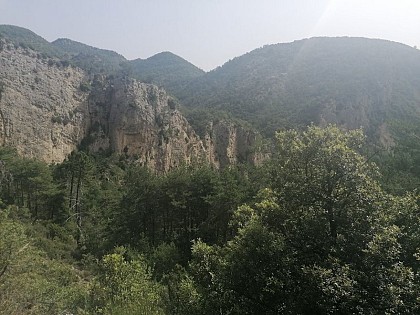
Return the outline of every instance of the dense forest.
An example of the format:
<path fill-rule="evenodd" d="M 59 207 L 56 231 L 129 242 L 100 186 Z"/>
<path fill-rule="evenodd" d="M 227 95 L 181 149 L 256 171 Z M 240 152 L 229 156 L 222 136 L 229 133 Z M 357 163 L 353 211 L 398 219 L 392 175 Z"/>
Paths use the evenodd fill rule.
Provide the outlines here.
<path fill-rule="evenodd" d="M 419 312 L 420 218 L 417 193 L 411 190 L 420 177 L 417 163 L 419 148 L 400 146 L 391 152 L 370 156 L 361 130 L 344 132 L 332 125 L 323 128 L 310 126 L 303 131 L 290 130 L 277 133 L 273 159 L 260 167 L 239 166 L 216 170 L 206 165 L 185 166 L 166 174 L 156 174 L 131 162 L 124 156 L 91 154 L 81 151 L 75 152 L 61 164 L 49 165 L 39 161 L 17 157 L 12 149 L 2 148 L 0 154 L 1 167 L 0 188 L 1 199 L 0 222 L 0 313 L 5 314 L 414 314 Z"/>
<path fill-rule="evenodd" d="M 361 38 L 342 37 L 338 38 L 321 38 L 298 40 L 293 42 L 265 46 L 233 59 L 173 92 L 180 100 L 182 104 L 191 109 L 202 108 L 225 111 L 234 116 L 250 123 L 267 137 L 271 137 L 279 127 L 288 128 L 307 125 L 313 122 L 317 124 L 333 123 L 352 129 L 363 126 L 368 134 L 374 133 L 380 125 L 394 119 L 407 119 L 420 116 L 418 106 L 420 99 L 418 92 L 420 85 L 420 52 L 415 48 L 389 41 Z"/>

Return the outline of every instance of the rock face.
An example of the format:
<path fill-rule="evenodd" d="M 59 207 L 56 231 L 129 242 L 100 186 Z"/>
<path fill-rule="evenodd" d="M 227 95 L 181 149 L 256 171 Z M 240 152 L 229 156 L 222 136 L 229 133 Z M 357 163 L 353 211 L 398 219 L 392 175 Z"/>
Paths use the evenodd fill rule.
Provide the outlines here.
<path fill-rule="evenodd" d="M 206 134 L 203 140 L 207 155 L 207 160 L 217 167 L 223 167 L 240 163 L 248 163 L 257 165 L 264 161 L 267 157 L 260 148 L 262 139 L 261 139 L 260 135 L 248 129 L 229 121 L 222 120 L 215 122 L 210 122 L 206 129 Z"/>
<path fill-rule="evenodd" d="M 65 67 L 55 60 L 44 58 L 33 50 L 16 47 L 4 40 L 0 40 L 0 81 L 1 89 L 0 104 L 0 140 L 1 144 L 15 147 L 19 153 L 25 156 L 37 158 L 50 162 L 61 162 L 76 146 L 85 137 L 88 93 L 82 91 L 80 87 L 87 79 L 83 71 L 70 67 Z"/>
<path fill-rule="evenodd" d="M 27 48 L 16 47 L 2 38 L 0 48 L 0 144 L 16 147 L 19 153 L 25 156 L 37 158 L 51 163 L 60 162 L 81 144 L 94 152 L 109 151 L 127 155 L 141 164 L 160 172 L 166 172 L 173 168 L 183 164 L 206 161 L 217 167 L 223 167 L 241 162 L 259 163 L 261 156 L 252 152 L 259 140 L 256 133 L 226 121 L 208 124 L 205 138 L 201 140 L 189 123 L 176 108 L 174 101 L 168 97 L 165 91 L 151 84 L 146 84 L 124 77 L 112 78 L 100 75 L 91 78 L 83 70 L 66 65 L 57 60 L 46 58 Z"/>
<path fill-rule="evenodd" d="M 89 99 L 90 126 L 89 131 L 90 141 L 89 146 L 93 151 L 109 150 L 130 156 L 137 160 L 142 165 L 146 165 L 160 172 L 165 172 L 184 163 L 188 164 L 194 161 L 201 161 L 205 159 L 205 150 L 201 141 L 187 121 L 173 105 L 173 101 L 169 99 L 165 91 L 153 85 L 141 83 L 133 79 L 124 78 L 109 80 L 103 77 L 96 77 L 92 85 L 92 92 Z"/>

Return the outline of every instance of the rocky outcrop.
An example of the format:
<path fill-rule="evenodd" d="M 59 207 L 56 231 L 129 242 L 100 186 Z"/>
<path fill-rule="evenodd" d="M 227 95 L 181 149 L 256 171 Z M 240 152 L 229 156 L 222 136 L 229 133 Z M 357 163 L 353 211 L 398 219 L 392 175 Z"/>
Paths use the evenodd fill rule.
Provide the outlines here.
<path fill-rule="evenodd" d="M 172 101 L 167 95 L 165 91 L 153 85 L 141 83 L 133 79 L 124 78 L 108 80 L 98 76 L 94 80 L 89 101 L 90 125 L 90 141 L 89 146 L 93 151 L 109 150 L 130 156 L 142 165 L 146 165 L 160 172 L 165 172 L 184 163 L 188 164 L 194 161 L 205 161 L 205 150 L 201 141 L 187 121 L 173 105 Z"/>
<path fill-rule="evenodd" d="M 0 56 L 0 144 L 13 146 L 24 156 L 37 158 L 52 163 L 60 162 L 80 145 L 94 152 L 108 151 L 126 155 L 132 159 L 159 172 L 165 172 L 182 164 L 206 161 L 219 168 L 242 162 L 258 163 L 263 155 L 254 153 L 260 138 L 255 132 L 227 121 L 209 123 L 205 137 L 201 139 L 181 113 L 176 108 L 175 103 L 162 89 L 150 84 L 145 84 L 126 77 L 108 77 L 104 75 L 97 75 L 93 78 L 81 69 L 68 65 L 56 59 L 46 58 L 32 49 L 17 47 L 2 38 Z"/>
<path fill-rule="evenodd" d="M 1 87 L 0 108 L 0 144 L 15 147 L 19 153 L 25 156 L 37 158 L 50 162 L 61 162 L 76 146 L 85 137 L 88 92 L 80 90 L 87 79 L 85 73 L 79 69 L 63 65 L 59 61 L 47 58 L 27 48 L 17 47 L 10 43 L 0 39 L 0 83 Z"/>
<path fill-rule="evenodd" d="M 220 121 L 210 122 L 206 129 L 206 133 L 203 140 L 207 155 L 207 158 L 214 166 L 223 168 L 229 165 L 234 165 L 240 163 L 249 163 L 254 165 L 258 165 L 267 158 L 267 154 L 263 154 L 262 143 L 262 139 L 260 135 L 251 129 L 247 128 L 226 120 L 218 120 Z"/>

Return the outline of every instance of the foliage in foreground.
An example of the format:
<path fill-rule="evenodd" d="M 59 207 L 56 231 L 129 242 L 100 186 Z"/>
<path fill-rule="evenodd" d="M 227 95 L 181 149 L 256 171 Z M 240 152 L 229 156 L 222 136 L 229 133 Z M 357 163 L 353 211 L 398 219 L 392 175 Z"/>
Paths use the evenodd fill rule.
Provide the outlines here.
<path fill-rule="evenodd" d="M 92 156 L 83 152 L 74 153 L 62 164 L 50 167 L 40 162 L 19 158 L 9 149 L 0 150 L 0 266 L 0 314 L 216 314 L 414 314 L 419 312 L 420 216 L 417 197 L 413 192 L 396 196 L 383 190 L 378 168 L 360 153 L 365 138 L 360 131 L 344 132 L 333 126 L 322 128 L 311 126 L 305 132 L 287 131 L 278 133 L 276 153 L 269 164 L 259 170 L 240 167 L 218 171 L 205 166 L 181 168 L 165 175 L 154 174 L 117 156 Z M 387 184 L 393 184 L 388 173 Z"/>
<path fill-rule="evenodd" d="M 261 191 L 255 203 L 251 206 L 245 205 L 237 209 L 231 222 L 238 229 L 235 237 L 223 246 L 210 246 L 198 240 L 193 247 L 193 258 L 190 264 L 194 301 L 184 300 L 179 304 L 190 305 L 191 312 L 198 314 L 213 314 L 215 309 L 221 314 L 413 314 L 419 312 L 419 264 L 415 257 L 420 243 L 419 212 L 416 198 L 410 195 L 399 197 L 391 196 L 382 191 L 375 177 L 377 173 L 376 168 L 357 152 L 363 140 L 362 134 L 358 131 L 343 133 L 333 126 L 323 129 L 312 127 L 302 133 L 288 131 L 277 134 L 278 152 L 271 166 L 271 187 Z M 191 279 L 185 278 L 179 286 L 180 291 Z"/>
<path fill-rule="evenodd" d="M 0 212 L 0 314 L 59 314 L 65 312 L 76 312 L 86 306 L 86 300 L 88 289 L 88 284 L 83 277 L 81 272 L 63 261 L 47 257 L 46 253 L 34 246 L 34 240 L 25 234 L 25 225 L 9 216 L 12 211 L 17 212 L 16 208 L 9 208 Z"/>

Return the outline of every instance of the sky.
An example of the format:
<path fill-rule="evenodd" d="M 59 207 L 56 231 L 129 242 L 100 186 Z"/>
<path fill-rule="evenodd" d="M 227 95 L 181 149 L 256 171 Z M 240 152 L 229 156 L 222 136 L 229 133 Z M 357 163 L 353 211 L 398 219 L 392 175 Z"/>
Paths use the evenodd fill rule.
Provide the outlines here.
<path fill-rule="evenodd" d="M 0 0 L 0 24 L 10 24 L 28 28 L 49 41 L 59 38 L 69 38 L 95 47 L 113 50 L 129 59 L 146 58 L 163 51 L 170 51 L 180 56 L 206 71 L 213 69 L 231 59 L 252 50 L 268 44 L 282 43 L 317 36 L 353 36 L 385 39 L 399 42 L 412 46 L 420 47 L 420 0 L 111 0 Z"/>

